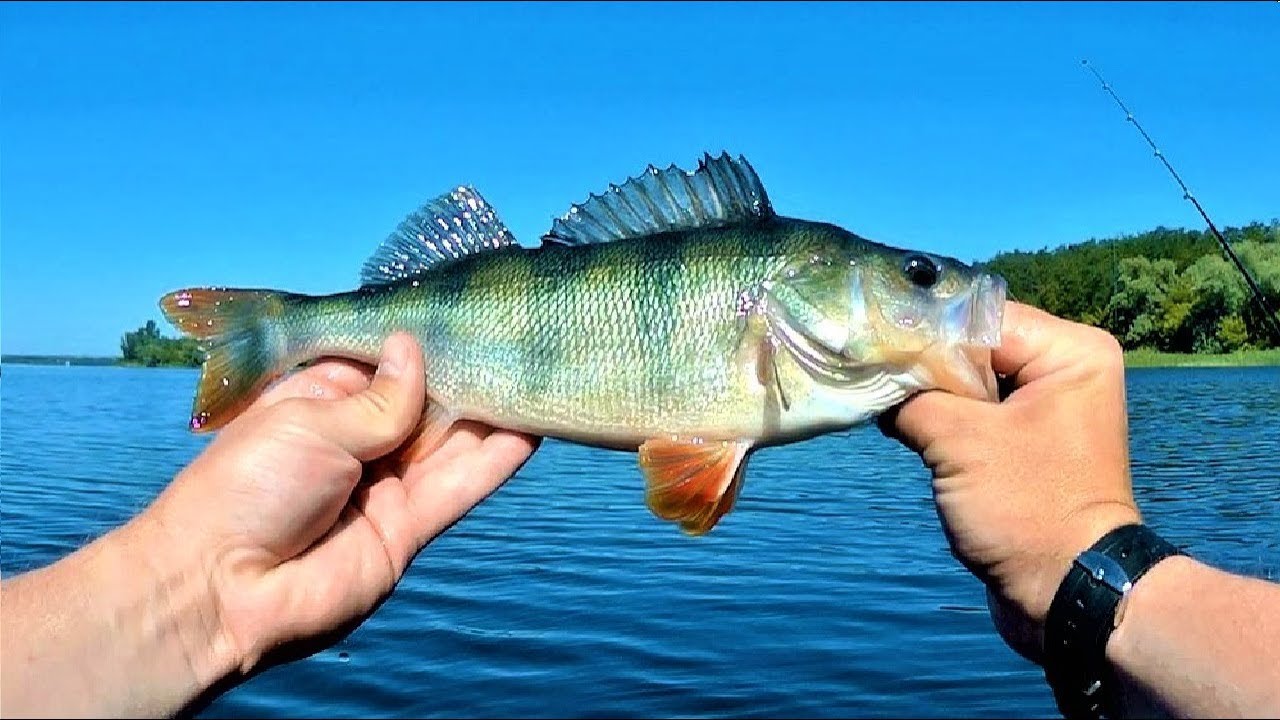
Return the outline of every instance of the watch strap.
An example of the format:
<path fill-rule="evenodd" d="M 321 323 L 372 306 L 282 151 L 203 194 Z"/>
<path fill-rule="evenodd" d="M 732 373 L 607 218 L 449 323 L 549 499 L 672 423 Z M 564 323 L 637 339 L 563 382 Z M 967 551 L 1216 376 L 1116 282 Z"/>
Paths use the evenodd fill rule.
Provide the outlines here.
<path fill-rule="evenodd" d="M 1044 666 L 1046 678 L 1054 693 L 1059 709 L 1066 718 L 1115 718 L 1121 715 L 1119 686 L 1105 654 L 1110 635 L 1121 619 L 1117 612 L 1134 583 L 1159 561 L 1182 552 L 1144 524 L 1130 524 L 1113 529 L 1075 559 L 1057 591 L 1046 616 Z"/>

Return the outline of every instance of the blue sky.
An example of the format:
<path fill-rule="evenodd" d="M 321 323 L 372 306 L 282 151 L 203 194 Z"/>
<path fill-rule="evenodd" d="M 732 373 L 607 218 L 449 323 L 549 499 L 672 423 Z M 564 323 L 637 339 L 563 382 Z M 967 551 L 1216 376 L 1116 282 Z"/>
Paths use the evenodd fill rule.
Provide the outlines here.
<path fill-rule="evenodd" d="M 841 224 L 875 240 L 975 260 L 1005 249 L 1034 249 L 1165 225 L 1199 227 L 1201 221 L 1080 61 L 1085 56 L 1101 69 L 1156 139 L 1220 226 L 1280 217 L 1280 52 L 1280 2 L 1251 3 L 1001 4 L 337 4 L 4 4 L 0 9 L 0 345 L 4 352 L 116 354 L 121 333 L 160 316 L 155 302 L 163 292 L 189 285 L 263 286 L 318 293 L 352 288 L 361 263 L 409 210 L 457 183 L 476 184 L 523 243 L 532 244 L 569 205 L 653 164 L 691 165 L 704 151 L 744 153 L 756 167 L 780 213 Z"/>

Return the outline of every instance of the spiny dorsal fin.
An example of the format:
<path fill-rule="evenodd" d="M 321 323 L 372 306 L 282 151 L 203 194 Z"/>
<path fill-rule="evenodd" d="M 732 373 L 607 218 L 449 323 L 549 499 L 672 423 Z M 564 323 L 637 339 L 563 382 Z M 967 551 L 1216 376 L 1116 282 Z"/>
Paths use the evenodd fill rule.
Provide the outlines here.
<path fill-rule="evenodd" d="M 668 231 L 715 227 L 771 217 L 773 212 L 765 190 L 757 175 L 745 157 L 731 158 L 727 152 L 716 158 L 706 153 L 692 173 L 673 165 L 662 171 L 651 165 L 640 175 L 629 179 L 621 186 L 613 185 L 603 194 L 592 194 L 584 203 L 572 206 L 567 213 L 555 220 L 550 231 L 543 238 L 543 244 L 575 245 L 607 242 Z"/>
<path fill-rule="evenodd" d="M 363 285 L 377 285 L 391 283 L 420 273 L 431 267 L 477 253 L 518 244 L 514 237 L 476 189 L 468 186 L 460 186 L 450 192 L 440 195 L 406 217 L 363 265 L 360 279 Z"/>

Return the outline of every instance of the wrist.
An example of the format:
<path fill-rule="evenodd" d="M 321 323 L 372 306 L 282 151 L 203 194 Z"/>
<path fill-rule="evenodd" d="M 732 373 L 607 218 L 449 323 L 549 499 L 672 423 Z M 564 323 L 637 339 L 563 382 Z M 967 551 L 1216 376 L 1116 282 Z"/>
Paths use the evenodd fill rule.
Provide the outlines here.
<path fill-rule="evenodd" d="M 174 715 L 236 667 L 234 649 L 225 642 L 218 611 L 201 563 L 165 534 L 150 510 L 48 566 L 5 580 L 3 587 L 3 686 L 1 715 L 145 716 Z"/>
<path fill-rule="evenodd" d="M 1124 714 L 1129 717 L 1277 717 L 1280 710 L 1280 586 L 1261 577 L 1234 574 L 1191 557 L 1178 556 L 1157 563 L 1132 589 L 1126 611 L 1106 646 L 1106 658 L 1123 688 Z"/>
<path fill-rule="evenodd" d="M 1140 522 L 1140 516 L 1132 506 L 1116 503 L 1097 507 L 1089 518 L 1080 518 L 1068 532 L 1055 532 L 1051 544 L 1036 558 L 1023 563 L 1021 572 L 1011 572 L 1004 592 L 991 599 L 992 613 L 1005 638 L 1020 654 L 1039 664 L 1043 663 L 1045 622 L 1052 602 L 1077 557 L 1109 532 L 1124 525 Z"/>
<path fill-rule="evenodd" d="M 147 710 L 168 713 L 176 712 L 238 668 L 238 654 L 225 629 L 221 607 L 213 588 L 211 566 L 198 549 L 167 528 L 153 506 L 106 538 L 111 545 L 96 560 L 104 583 L 116 585 L 111 592 L 104 594 L 106 614 L 124 639 L 119 660 L 130 676 L 122 680 L 141 686 L 137 692 L 159 706 Z"/>
<path fill-rule="evenodd" d="M 1179 593 L 1190 586 L 1189 578 L 1194 577 L 1198 567 L 1204 567 L 1195 559 L 1187 555 L 1171 556 L 1150 568 L 1140 583 L 1135 584 L 1125 602 L 1123 617 L 1119 618 L 1106 646 L 1106 659 L 1119 669 L 1127 668 L 1129 658 L 1134 654 L 1136 642 L 1139 636 L 1138 627 L 1142 625 L 1143 618 L 1151 614 L 1153 608 L 1159 608 L 1169 598 L 1171 593 Z"/>

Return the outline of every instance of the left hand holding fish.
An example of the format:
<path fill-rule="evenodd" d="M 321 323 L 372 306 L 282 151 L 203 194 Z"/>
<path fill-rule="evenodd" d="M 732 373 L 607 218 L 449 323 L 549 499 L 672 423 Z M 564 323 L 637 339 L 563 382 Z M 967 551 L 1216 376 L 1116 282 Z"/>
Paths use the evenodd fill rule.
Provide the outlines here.
<path fill-rule="evenodd" d="M 5 582 L 4 714 L 62 712 L 119 715 L 172 714 L 214 686 L 237 681 L 272 664 L 310 654 L 352 630 L 392 591 L 415 554 L 513 475 L 537 447 L 537 438 L 462 421 L 426 448 L 419 444 L 425 393 L 423 355 L 413 339 L 398 334 L 387 341 L 375 376 L 359 365 L 326 359 L 282 381 L 246 410 L 136 518 L 59 562 Z"/>

